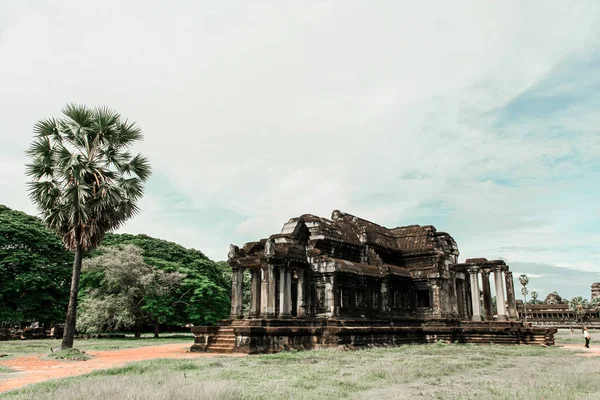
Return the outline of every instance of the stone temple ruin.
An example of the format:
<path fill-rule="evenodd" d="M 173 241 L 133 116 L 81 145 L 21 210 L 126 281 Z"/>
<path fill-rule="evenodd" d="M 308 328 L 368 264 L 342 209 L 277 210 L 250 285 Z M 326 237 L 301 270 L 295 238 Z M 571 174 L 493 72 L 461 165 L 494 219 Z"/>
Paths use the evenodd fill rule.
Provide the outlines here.
<path fill-rule="evenodd" d="M 214 327 L 192 327 L 196 340 L 191 351 L 269 353 L 290 349 L 311 349 L 341 346 L 351 348 L 433 342 L 439 340 L 463 343 L 491 343 L 553 345 L 556 329 L 535 327 L 517 320 L 517 315 L 512 274 L 504 261 L 489 261 L 483 258 L 470 259 L 458 264 L 458 246 L 452 237 L 430 225 L 414 225 L 389 229 L 352 215 L 335 210 L 330 219 L 305 214 L 284 224 L 282 231 L 258 242 L 247 243 L 241 248 L 232 245 L 227 260 L 233 270 L 231 316 Z M 243 274 L 246 269 L 251 273 L 251 306 L 247 315 L 242 309 Z M 494 316 L 490 276 L 492 276 L 499 308 Z"/>

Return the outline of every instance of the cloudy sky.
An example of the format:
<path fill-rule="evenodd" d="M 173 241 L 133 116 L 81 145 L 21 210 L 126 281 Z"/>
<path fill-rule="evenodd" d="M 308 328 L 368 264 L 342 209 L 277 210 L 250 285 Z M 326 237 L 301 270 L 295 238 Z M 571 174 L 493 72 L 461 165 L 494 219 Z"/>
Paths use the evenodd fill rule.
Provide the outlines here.
<path fill-rule="evenodd" d="M 329 217 L 336 208 L 390 227 L 412 224 L 431 224 L 452 234 L 459 244 L 462 259 L 473 257 L 507 260 L 515 274 L 528 273 L 531 287 L 543 296 L 556 289 L 562 296 L 590 295 L 590 284 L 600 278 L 600 1 L 526 1 L 281 1 L 102 1 L 0 0 L 0 204 L 35 214 L 26 194 L 23 154 L 32 138 L 32 126 L 38 119 L 58 115 L 67 102 L 111 106 L 143 127 L 146 140 L 137 148 L 150 158 L 154 170 L 140 214 L 122 232 L 144 233 L 200 249 L 213 259 L 225 259 L 230 243 L 240 244 L 276 233 L 289 218 L 307 213 Z"/>

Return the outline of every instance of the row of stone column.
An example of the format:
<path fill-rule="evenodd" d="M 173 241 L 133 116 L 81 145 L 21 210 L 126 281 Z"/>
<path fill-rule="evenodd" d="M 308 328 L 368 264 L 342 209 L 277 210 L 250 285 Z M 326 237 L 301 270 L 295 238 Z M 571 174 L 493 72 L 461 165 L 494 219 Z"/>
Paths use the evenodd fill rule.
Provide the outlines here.
<path fill-rule="evenodd" d="M 514 283 L 511 271 L 504 270 L 502 266 L 493 268 L 497 307 L 497 314 L 498 320 L 517 319 L 516 299 L 514 293 Z M 475 267 L 467 269 L 470 276 L 472 319 L 474 321 L 481 321 L 481 315 L 479 281 L 478 275 L 481 271 L 482 281 L 482 288 L 484 304 L 484 308 L 486 313 L 486 319 L 491 320 L 493 317 L 493 307 L 489 276 L 491 271 L 488 269 Z M 506 301 L 508 312 L 508 318 L 505 309 L 505 303 Z M 505 295 L 505 287 L 506 289 L 506 298 Z"/>
<path fill-rule="evenodd" d="M 273 317 L 277 315 L 282 318 L 288 318 L 292 316 L 292 281 L 293 277 L 297 279 L 296 314 L 297 318 L 305 315 L 304 275 L 304 271 L 299 269 L 280 267 L 278 272 L 279 276 L 279 307 L 277 310 L 276 287 L 277 281 L 275 268 L 272 264 L 267 266 L 260 268 L 251 269 L 251 306 L 249 314 L 250 318 L 267 317 Z M 231 318 L 241 318 L 243 314 L 243 280 L 244 268 L 234 268 L 232 278 Z"/>

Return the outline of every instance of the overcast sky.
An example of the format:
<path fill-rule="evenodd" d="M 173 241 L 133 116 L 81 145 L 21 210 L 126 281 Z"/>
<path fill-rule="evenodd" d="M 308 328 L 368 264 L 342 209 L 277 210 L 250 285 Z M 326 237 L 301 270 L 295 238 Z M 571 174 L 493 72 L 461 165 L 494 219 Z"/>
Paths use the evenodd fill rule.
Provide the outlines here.
<path fill-rule="evenodd" d="M 515 274 L 529 273 L 531 289 L 543 296 L 556 289 L 562 296 L 590 295 L 590 284 L 600 279 L 600 2 L 596 1 L 295 1 L 116 1 L 0 0 L 0 203 L 33 214 L 35 210 L 27 197 L 24 152 L 31 140 L 35 121 L 58 114 L 67 102 L 111 106 L 143 127 L 146 139 L 137 149 L 148 156 L 154 169 L 139 215 L 121 231 L 143 233 L 202 250 L 214 260 L 226 259 L 229 243 L 241 244 L 276 233 L 289 218 L 308 213 L 329 217 L 336 208 L 389 227 L 413 224 L 431 224 L 455 237 L 464 258 L 505 259 Z"/>

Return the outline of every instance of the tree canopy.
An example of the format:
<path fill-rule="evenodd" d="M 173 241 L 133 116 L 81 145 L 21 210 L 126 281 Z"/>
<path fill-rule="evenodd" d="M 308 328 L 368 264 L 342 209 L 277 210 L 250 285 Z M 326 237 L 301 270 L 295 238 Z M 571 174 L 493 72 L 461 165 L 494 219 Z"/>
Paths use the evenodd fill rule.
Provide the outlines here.
<path fill-rule="evenodd" d="M 143 326 L 152 323 L 156 325 L 163 323 L 173 314 L 172 294 L 178 289 L 185 275 L 179 272 L 167 272 L 151 266 L 144 262 L 141 249 L 131 244 L 104 248 L 100 255 L 84 260 L 83 271 L 99 275 L 99 284 L 95 287 L 84 289 L 77 329 L 84 331 L 95 331 L 129 329 L 134 329 L 138 338 Z"/>
<path fill-rule="evenodd" d="M 71 270 L 72 254 L 65 250 L 59 238 L 45 227 L 39 219 L 19 211 L 12 210 L 0 204 L 0 324 L 25 324 L 33 322 L 52 323 L 63 321 L 68 301 Z"/>
<path fill-rule="evenodd" d="M 227 318 L 230 310 L 231 271 L 226 264 L 214 262 L 209 259 L 200 251 L 193 249 L 187 249 L 178 244 L 144 235 L 118 234 L 107 234 L 104 240 L 105 246 L 134 245 L 142 250 L 143 259 L 145 263 L 166 272 L 177 272 L 185 276 L 178 287 L 174 291 L 164 298 L 165 302 L 172 305 L 170 312 L 165 314 L 161 320 L 163 324 L 182 326 L 189 323 L 200 325 L 214 324 L 219 319 Z M 82 278 L 82 288 L 94 288 L 101 284 L 101 276 L 96 272 L 84 271 Z M 95 255 L 102 254 L 99 250 Z"/>

